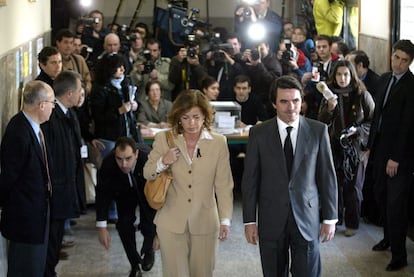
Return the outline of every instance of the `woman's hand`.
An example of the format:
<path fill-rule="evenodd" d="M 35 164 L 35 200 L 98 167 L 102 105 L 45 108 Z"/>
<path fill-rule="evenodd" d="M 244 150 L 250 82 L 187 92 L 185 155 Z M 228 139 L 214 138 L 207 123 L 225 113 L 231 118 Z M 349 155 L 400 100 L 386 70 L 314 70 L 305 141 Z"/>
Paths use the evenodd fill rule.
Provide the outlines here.
<path fill-rule="evenodd" d="M 166 165 L 170 165 L 177 161 L 180 155 L 180 151 L 178 147 L 173 147 L 175 148 L 170 148 L 164 155 L 162 159 L 162 163 Z"/>
<path fill-rule="evenodd" d="M 327 101 L 328 107 L 328 111 L 332 112 L 335 108 L 337 106 L 338 102 L 337 98 L 333 97 L 331 98 Z"/>

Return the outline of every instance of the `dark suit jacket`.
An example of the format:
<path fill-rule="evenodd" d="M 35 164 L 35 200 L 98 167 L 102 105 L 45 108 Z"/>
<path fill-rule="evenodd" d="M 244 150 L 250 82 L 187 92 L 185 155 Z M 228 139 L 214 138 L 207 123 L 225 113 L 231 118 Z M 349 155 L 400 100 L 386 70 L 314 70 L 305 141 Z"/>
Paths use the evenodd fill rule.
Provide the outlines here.
<path fill-rule="evenodd" d="M 43 154 L 37 136 L 24 115 L 21 111 L 11 119 L 5 131 L 1 145 L 0 203 L 3 208 L 1 216 L 0 227 L 3 236 L 8 239 L 15 242 L 39 244 L 44 243 L 47 210 L 48 208 L 49 194 L 47 188 L 47 184 L 48 180 L 46 167 L 43 161 Z"/>
<path fill-rule="evenodd" d="M 375 101 L 377 101 L 378 93 L 377 93 L 380 76 L 376 73 L 370 69 L 368 69 L 368 71 L 364 80 L 363 81 L 366 87 L 368 92 L 372 95 Z"/>
<path fill-rule="evenodd" d="M 80 213 L 77 186 L 77 178 L 78 170 L 82 169 L 81 162 L 80 151 L 81 141 L 80 128 L 76 113 L 69 109 L 71 116 L 69 120 L 59 106 L 57 104 L 50 117 L 49 121 L 43 123 L 41 127 L 44 133 L 47 147 L 51 155 L 49 164 L 52 186 L 51 219 L 63 219 L 79 217 Z"/>
<path fill-rule="evenodd" d="M 317 121 L 300 117 L 299 127 L 292 171 L 290 182 L 288 177 L 282 144 L 280 139 L 276 117 L 253 127 L 250 132 L 245 161 L 245 166 L 242 184 L 243 206 L 243 223 L 256 222 L 256 212 L 258 204 L 258 229 L 260 238 L 266 240 L 277 240 L 284 230 L 291 205 L 297 225 L 302 236 L 309 241 L 318 239 L 319 234 L 320 218 L 324 220 L 337 219 L 337 182 L 332 157 L 327 126 Z"/>
<path fill-rule="evenodd" d="M 414 95 L 413 91 L 414 85 L 414 75 L 408 70 L 393 88 L 385 106 L 383 107 L 384 99 L 388 84 L 392 74 L 391 72 L 386 73 L 381 76 L 378 85 L 378 91 L 377 104 L 375 108 L 374 117 L 371 127 L 368 148 L 372 150 L 371 153 L 376 168 L 385 174 L 385 170 L 386 162 L 391 159 L 399 163 L 398 171 L 402 173 L 412 171 L 414 167 L 414 151 L 412 142 L 414 135 Z M 380 117 L 382 122 L 380 127 Z"/>
<path fill-rule="evenodd" d="M 143 176 L 143 169 L 150 149 L 139 147 L 139 152 L 137 162 L 133 174 L 134 175 L 136 182 L 132 188 L 129 181 L 128 175 L 122 172 L 118 166 L 115 159 L 115 155 L 113 151 L 104 159 L 101 167 L 98 172 L 98 175 L 96 191 L 96 220 L 99 221 L 107 220 L 108 214 L 108 208 L 112 200 L 116 201 L 120 219 L 126 210 L 126 214 L 130 214 L 132 209 L 134 214 L 137 204 L 139 204 L 141 213 L 151 217 L 151 223 L 155 215 L 155 211 L 149 207 L 143 192 L 146 181 Z"/>

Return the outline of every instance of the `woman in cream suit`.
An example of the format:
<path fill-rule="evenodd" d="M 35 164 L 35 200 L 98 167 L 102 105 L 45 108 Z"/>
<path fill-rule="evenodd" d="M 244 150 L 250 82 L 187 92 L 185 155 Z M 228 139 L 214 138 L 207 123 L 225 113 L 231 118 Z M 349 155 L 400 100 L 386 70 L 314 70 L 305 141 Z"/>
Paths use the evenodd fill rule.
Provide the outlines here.
<path fill-rule="evenodd" d="M 165 204 L 156 214 L 154 221 L 157 227 L 157 234 L 159 239 L 164 277 L 207 277 L 212 276 L 215 263 L 215 258 L 218 240 L 225 240 L 229 237 L 233 205 L 233 183 L 229 160 L 228 146 L 225 137 L 211 132 L 210 126 L 212 121 L 212 109 L 206 97 L 199 90 L 188 90 L 180 93 L 174 103 L 168 119 L 171 126 L 176 147 L 170 149 L 167 143 L 165 132 L 158 133 L 155 137 L 153 148 L 144 169 L 144 176 L 147 180 L 151 180 L 164 170 L 171 169 L 174 180 L 168 192 Z"/>

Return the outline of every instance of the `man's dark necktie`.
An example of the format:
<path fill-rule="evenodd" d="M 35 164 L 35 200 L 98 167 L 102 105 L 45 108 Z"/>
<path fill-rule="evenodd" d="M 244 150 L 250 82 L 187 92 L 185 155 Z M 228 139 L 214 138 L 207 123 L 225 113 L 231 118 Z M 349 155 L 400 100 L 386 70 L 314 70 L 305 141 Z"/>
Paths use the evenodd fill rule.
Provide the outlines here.
<path fill-rule="evenodd" d="M 391 79 L 387 88 L 387 90 L 384 98 L 383 107 L 385 106 L 388 100 L 391 96 L 392 90 L 395 85 L 396 85 L 397 81 L 397 80 L 396 76 L 393 75 Z"/>
<path fill-rule="evenodd" d="M 46 147 L 43 133 L 41 129 L 39 131 L 39 136 L 41 144 L 42 152 L 43 156 L 43 160 L 46 168 L 48 180 L 47 187 L 50 194 L 52 194 L 52 190 L 51 183 L 50 174 L 49 170 L 48 161 Z"/>
<path fill-rule="evenodd" d="M 293 148 L 291 140 L 290 133 L 293 128 L 294 127 L 289 126 L 287 128 L 286 126 L 287 135 L 284 144 L 284 152 L 285 156 L 286 164 L 287 169 L 289 178 L 290 178 L 294 155 L 293 154 Z"/>

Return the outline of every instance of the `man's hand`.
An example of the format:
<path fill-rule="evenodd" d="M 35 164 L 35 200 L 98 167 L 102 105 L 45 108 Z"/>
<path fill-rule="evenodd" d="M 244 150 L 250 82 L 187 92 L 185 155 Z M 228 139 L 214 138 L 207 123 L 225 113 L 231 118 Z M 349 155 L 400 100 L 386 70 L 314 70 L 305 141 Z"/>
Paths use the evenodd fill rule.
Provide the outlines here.
<path fill-rule="evenodd" d="M 220 225 L 219 235 L 219 239 L 222 241 L 227 240 L 229 236 L 230 232 L 230 226 L 226 225 Z"/>
<path fill-rule="evenodd" d="M 91 142 L 92 146 L 96 148 L 100 151 L 103 151 L 105 149 L 105 145 L 99 140 L 97 139 L 93 139 Z"/>
<path fill-rule="evenodd" d="M 398 171 L 398 169 L 399 163 L 390 159 L 387 162 L 386 169 L 386 173 L 389 177 L 393 177 L 397 175 Z"/>
<path fill-rule="evenodd" d="M 158 74 L 156 69 L 153 69 L 149 74 L 149 78 L 152 80 L 154 80 L 158 79 Z"/>
<path fill-rule="evenodd" d="M 327 242 L 334 238 L 335 232 L 335 228 L 336 228 L 335 224 L 323 224 L 321 225 L 320 234 L 319 234 L 321 241 L 324 242 L 322 243 Z"/>
<path fill-rule="evenodd" d="M 247 242 L 252 244 L 257 245 L 258 237 L 258 232 L 257 225 L 255 224 L 249 224 L 245 225 L 245 235 Z"/>
<path fill-rule="evenodd" d="M 111 238 L 109 233 L 107 229 L 108 228 L 103 228 L 99 227 L 99 235 L 98 233 L 99 242 L 108 250 L 110 246 L 111 242 Z"/>

